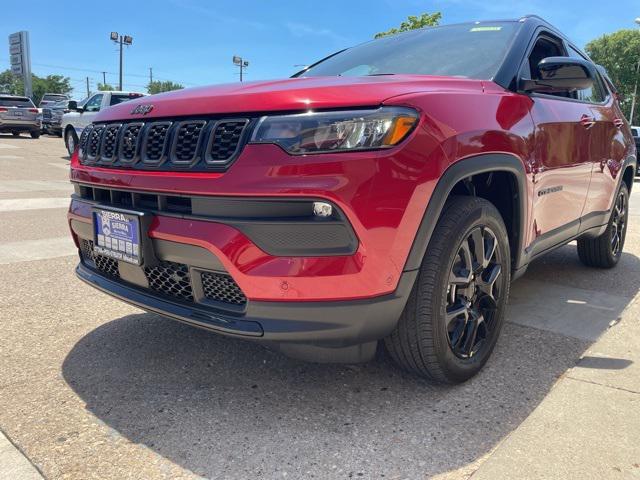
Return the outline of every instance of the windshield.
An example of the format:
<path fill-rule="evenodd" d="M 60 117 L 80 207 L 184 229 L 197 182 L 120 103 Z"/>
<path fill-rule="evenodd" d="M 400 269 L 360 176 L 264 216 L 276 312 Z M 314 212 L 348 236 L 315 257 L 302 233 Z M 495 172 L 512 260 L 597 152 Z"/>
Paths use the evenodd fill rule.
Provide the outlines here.
<path fill-rule="evenodd" d="M 29 98 L 19 97 L 0 97 L 0 106 L 7 107 L 16 107 L 29 108 L 34 107 L 34 105 Z"/>
<path fill-rule="evenodd" d="M 464 77 L 476 79 L 491 79 L 496 73 L 520 24 L 516 22 L 483 22 L 427 28 L 394 35 L 362 44 L 332 56 L 302 72 L 299 77 L 322 76 L 359 76 L 393 74 L 415 74 Z"/>

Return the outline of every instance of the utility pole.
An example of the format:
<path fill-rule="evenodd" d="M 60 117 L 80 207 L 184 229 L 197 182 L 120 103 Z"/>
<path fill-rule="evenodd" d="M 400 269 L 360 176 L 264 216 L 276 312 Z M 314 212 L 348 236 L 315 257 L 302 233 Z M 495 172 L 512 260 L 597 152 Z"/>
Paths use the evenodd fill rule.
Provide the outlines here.
<path fill-rule="evenodd" d="M 243 69 L 248 67 L 249 66 L 249 62 L 238 56 L 233 56 L 232 60 L 234 65 L 239 66 L 240 82 L 244 81 L 243 80 Z"/>
<path fill-rule="evenodd" d="M 86 77 L 86 83 L 87 97 L 89 97 L 90 93 L 89 78 L 90 77 Z"/>
<path fill-rule="evenodd" d="M 132 44 L 132 36 L 126 35 L 119 35 L 118 32 L 111 32 L 110 39 L 119 45 L 119 90 L 122 91 L 123 89 L 123 44 L 128 46 Z"/>
<path fill-rule="evenodd" d="M 152 67 L 149 67 L 149 78 L 150 84 L 153 83 L 153 78 Z"/>
<path fill-rule="evenodd" d="M 106 85 L 106 72 L 104 71 L 102 72 L 103 78 L 103 85 Z"/>

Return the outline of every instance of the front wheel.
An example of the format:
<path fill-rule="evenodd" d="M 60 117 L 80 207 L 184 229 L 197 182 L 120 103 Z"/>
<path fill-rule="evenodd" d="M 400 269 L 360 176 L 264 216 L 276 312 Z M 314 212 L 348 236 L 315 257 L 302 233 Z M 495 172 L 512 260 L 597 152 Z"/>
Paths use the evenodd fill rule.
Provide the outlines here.
<path fill-rule="evenodd" d="M 606 231 L 596 238 L 581 238 L 577 240 L 577 248 L 579 258 L 584 265 L 599 268 L 612 268 L 617 264 L 621 256 L 626 236 L 626 232 L 628 219 L 628 210 L 629 192 L 626 184 L 623 181 L 616 198 Z"/>
<path fill-rule="evenodd" d="M 38 139 L 39 138 L 41 134 L 40 131 L 31 131 L 30 134 L 31 138 L 36 139 Z"/>
<path fill-rule="evenodd" d="M 501 215 L 491 203 L 481 198 L 467 197 L 452 197 L 447 203 L 432 235 L 415 284 L 396 328 L 385 340 L 385 344 L 392 357 L 401 366 L 431 380 L 443 383 L 460 383 L 474 376 L 485 364 L 492 352 L 502 327 L 510 283 L 510 253 L 508 235 Z"/>
<path fill-rule="evenodd" d="M 78 140 L 77 136 L 74 130 L 72 129 L 68 129 L 65 135 L 65 143 L 68 153 L 70 157 L 72 156 L 75 150 Z"/>

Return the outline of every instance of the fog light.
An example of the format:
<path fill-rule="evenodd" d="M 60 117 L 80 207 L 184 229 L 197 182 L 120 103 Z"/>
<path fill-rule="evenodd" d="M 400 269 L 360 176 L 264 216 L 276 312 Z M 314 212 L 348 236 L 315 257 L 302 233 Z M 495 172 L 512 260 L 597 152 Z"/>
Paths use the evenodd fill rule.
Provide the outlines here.
<path fill-rule="evenodd" d="M 332 214 L 332 207 L 329 203 L 323 202 L 313 202 L 313 212 L 315 216 L 322 217 L 330 217 Z"/>

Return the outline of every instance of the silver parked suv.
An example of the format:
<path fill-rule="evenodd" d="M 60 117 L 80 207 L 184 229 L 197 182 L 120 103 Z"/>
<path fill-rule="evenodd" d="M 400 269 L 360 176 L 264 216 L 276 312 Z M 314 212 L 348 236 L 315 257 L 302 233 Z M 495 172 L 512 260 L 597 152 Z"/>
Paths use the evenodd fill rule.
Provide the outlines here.
<path fill-rule="evenodd" d="M 39 138 L 41 130 L 41 118 L 38 110 L 30 98 L 26 97 L 10 95 L 0 95 L 0 133 L 11 133 L 15 136 L 19 136 L 23 132 L 29 132 L 32 138 Z"/>

